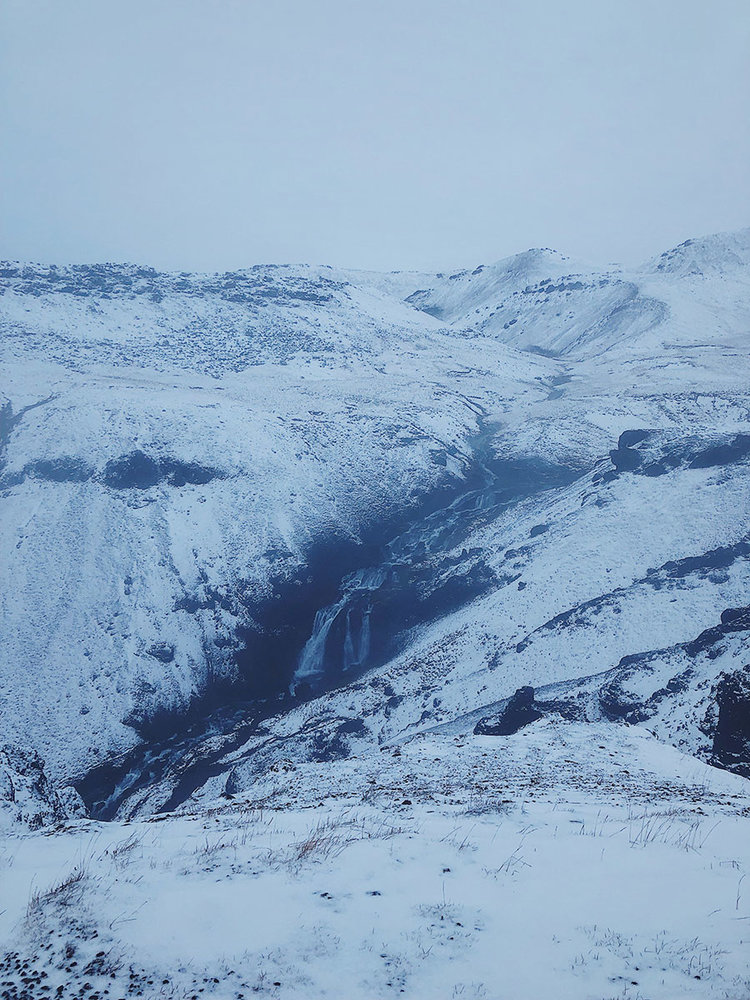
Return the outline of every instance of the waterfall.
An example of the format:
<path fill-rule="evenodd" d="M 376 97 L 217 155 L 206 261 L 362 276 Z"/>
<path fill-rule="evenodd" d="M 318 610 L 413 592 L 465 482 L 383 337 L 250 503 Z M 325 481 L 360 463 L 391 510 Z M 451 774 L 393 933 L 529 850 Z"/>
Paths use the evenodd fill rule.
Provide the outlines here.
<path fill-rule="evenodd" d="M 346 671 L 357 662 L 357 657 L 355 652 L 351 626 L 351 608 L 346 610 L 346 631 L 343 649 L 343 666 Z"/>
<path fill-rule="evenodd" d="M 312 632 L 299 657 L 293 680 L 293 685 L 300 681 L 312 681 L 338 669 L 345 672 L 353 668 L 360 669 L 366 665 L 370 651 L 370 616 L 372 608 L 372 596 L 389 578 L 391 566 L 371 567 L 360 570 L 346 578 L 344 593 L 338 602 L 320 610 L 316 614 Z"/>
<path fill-rule="evenodd" d="M 496 463 L 494 471 L 483 466 L 479 488 L 467 488 L 444 506 L 411 523 L 382 546 L 382 563 L 351 572 L 342 579 L 338 601 L 317 611 L 311 633 L 298 658 L 291 688 L 305 680 L 313 687 L 337 681 L 348 672 L 360 672 L 373 665 L 373 661 L 394 647 L 393 639 L 418 622 L 425 622 L 436 606 L 424 598 L 433 593 L 433 583 L 438 586 L 438 611 L 453 606 L 495 584 L 491 571 L 480 563 L 475 565 L 470 552 L 461 547 L 472 531 L 513 503 L 550 486 L 550 479 L 561 484 L 573 480 L 578 473 L 562 468 L 551 470 L 533 462 Z M 454 591 L 439 594 L 441 574 L 447 578 Z"/>
<path fill-rule="evenodd" d="M 363 668 L 366 664 L 370 649 L 370 621 L 371 605 L 369 599 L 365 608 L 348 608 L 346 620 L 346 634 L 344 642 L 343 659 L 343 668 L 346 672 L 352 668 Z M 354 629 L 352 625 L 352 618 L 355 618 Z"/>
<path fill-rule="evenodd" d="M 324 673 L 325 653 L 328 636 L 334 621 L 345 604 L 343 600 L 338 603 L 322 609 L 316 613 L 312 633 L 301 652 L 294 678 L 294 683 L 303 680 L 319 677 Z"/>

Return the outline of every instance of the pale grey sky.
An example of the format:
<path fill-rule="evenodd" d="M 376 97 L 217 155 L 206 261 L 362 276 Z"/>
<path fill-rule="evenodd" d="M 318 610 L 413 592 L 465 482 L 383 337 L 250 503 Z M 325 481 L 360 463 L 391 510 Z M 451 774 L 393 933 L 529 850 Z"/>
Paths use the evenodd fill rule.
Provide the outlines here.
<path fill-rule="evenodd" d="M 279 0 L 2 0 L 0 7 L 0 257 L 60 262 L 131 260 L 174 269 L 226 270 L 262 262 L 314 262 L 387 269 L 450 267 L 494 260 L 530 246 L 550 246 L 596 261 L 635 262 L 688 237 L 750 225 L 750 3 L 742 0 Z"/>

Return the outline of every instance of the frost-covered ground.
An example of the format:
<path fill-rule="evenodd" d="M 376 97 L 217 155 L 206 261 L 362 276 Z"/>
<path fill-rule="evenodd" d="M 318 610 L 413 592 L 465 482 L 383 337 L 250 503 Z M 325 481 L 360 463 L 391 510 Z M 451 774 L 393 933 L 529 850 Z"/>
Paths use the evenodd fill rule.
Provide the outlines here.
<path fill-rule="evenodd" d="M 0 971 L 3 996 L 231 998 L 262 996 L 287 998 L 465 997 L 504 1000 L 706 997 L 739 1000 L 750 996 L 750 792 L 747 781 L 701 764 L 634 728 L 541 722 L 509 738 L 432 736 L 372 756 L 323 765 L 286 763 L 269 772 L 251 793 L 158 821 L 104 824 L 80 821 L 53 835 L 29 834 L 7 838 L 3 845 L 0 933 L 10 952 Z"/>

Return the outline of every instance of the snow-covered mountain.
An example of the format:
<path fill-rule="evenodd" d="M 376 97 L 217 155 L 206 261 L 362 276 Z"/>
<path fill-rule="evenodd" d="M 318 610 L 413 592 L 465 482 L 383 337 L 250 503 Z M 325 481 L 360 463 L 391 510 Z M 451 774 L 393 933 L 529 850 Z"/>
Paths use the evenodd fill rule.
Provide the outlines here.
<path fill-rule="evenodd" d="M 163 274 L 135 266 L 50 267 L 4 264 L 0 269 L 2 361 L 0 428 L 0 737 L 41 754 L 55 784 L 77 783 L 91 807 L 147 812 L 252 783 L 270 740 L 276 755 L 345 756 L 443 727 L 471 727 L 526 684 L 577 703 L 589 721 L 629 718 L 686 750 L 711 756 L 719 675 L 747 667 L 747 632 L 738 627 L 713 650 L 690 653 L 690 644 L 750 600 L 750 230 L 688 242 L 633 271 L 592 268 L 545 249 L 454 274 L 371 274 L 310 267 L 260 267 L 224 275 Z M 611 707 L 615 679 L 621 711 Z"/>
<path fill-rule="evenodd" d="M 309 997 L 632 998 L 750 997 L 747 950 L 750 784 L 750 231 L 689 241 L 636 270 L 596 269 L 543 249 L 455 274 L 372 274 L 307 267 L 263 267 L 226 275 L 167 275 L 134 266 L 51 267 L 5 264 L 0 271 L 0 992 L 10 1000 L 44 997 Z"/>

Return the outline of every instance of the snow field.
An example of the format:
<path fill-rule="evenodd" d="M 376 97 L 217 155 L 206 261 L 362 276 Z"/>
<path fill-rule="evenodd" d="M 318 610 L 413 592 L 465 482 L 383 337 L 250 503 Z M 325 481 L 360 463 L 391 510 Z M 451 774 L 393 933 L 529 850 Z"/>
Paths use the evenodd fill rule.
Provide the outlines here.
<path fill-rule="evenodd" d="M 632 728 L 605 743 L 608 727 L 540 725 L 509 739 L 423 739 L 383 755 L 381 790 L 337 799 L 337 764 L 276 774 L 279 796 L 244 797 L 188 814 L 129 824 L 80 822 L 55 836 L 27 835 L 4 841 L 0 933 L 14 955 L 36 955 L 29 965 L 54 990 L 60 983 L 72 998 L 85 980 L 102 997 L 323 998 L 468 997 L 486 1000 L 604 1000 L 609 998 L 746 997 L 750 994 L 750 801 L 746 781 L 715 771 Z M 629 796 L 595 780 L 607 756 L 618 758 L 642 793 Z M 454 796 L 420 793 L 426 773 L 442 769 L 455 777 Z M 495 764 L 504 757 L 520 774 L 515 788 L 502 778 L 491 787 Z M 561 780 L 551 785 L 544 779 L 545 753 Z M 13 999 L 14 973 L 1 968 L 0 981 Z M 101 951 L 107 973 L 87 972 Z M 689 789 L 701 788 L 700 803 L 690 802 Z"/>

